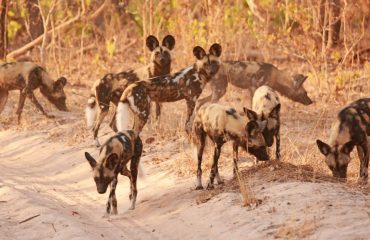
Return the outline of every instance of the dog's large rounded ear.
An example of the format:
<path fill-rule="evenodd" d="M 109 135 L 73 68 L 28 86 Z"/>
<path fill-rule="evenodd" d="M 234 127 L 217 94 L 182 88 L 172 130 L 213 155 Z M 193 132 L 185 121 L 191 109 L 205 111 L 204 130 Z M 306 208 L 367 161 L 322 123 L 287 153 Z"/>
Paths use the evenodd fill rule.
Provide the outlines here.
<path fill-rule="evenodd" d="M 210 47 L 209 52 L 210 54 L 216 56 L 216 57 L 220 57 L 222 52 L 222 48 L 220 44 L 216 43 L 215 43 Z"/>
<path fill-rule="evenodd" d="M 248 119 L 252 121 L 253 119 L 253 121 L 257 121 L 258 120 L 258 116 L 257 113 L 252 110 L 248 109 L 244 107 L 243 110 L 246 115 L 247 115 Z"/>
<path fill-rule="evenodd" d="M 168 48 L 170 50 L 172 50 L 174 48 L 175 44 L 175 39 L 172 35 L 169 35 L 165 36 L 162 42 L 162 46 L 164 46 Z"/>
<path fill-rule="evenodd" d="M 322 154 L 326 156 L 330 153 L 331 149 L 331 147 L 327 144 L 318 139 L 317 138 L 316 142 L 319 149 Z"/>
<path fill-rule="evenodd" d="M 199 60 L 203 59 L 206 55 L 206 54 L 205 50 L 201 47 L 200 46 L 196 46 L 195 48 L 194 46 L 193 52 L 194 56 Z"/>
<path fill-rule="evenodd" d="M 354 147 L 354 143 L 351 141 L 345 144 L 344 145 L 341 150 L 341 152 L 348 155 L 352 151 Z"/>
<path fill-rule="evenodd" d="M 118 164 L 118 155 L 114 153 L 112 154 L 108 157 L 108 158 L 106 162 L 106 167 L 110 169 L 110 170 L 114 170 L 115 169 L 117 164 Z"/>
<path fill-rule="evenodd" d="M 152 51 L 157 47 L 159 46 L 159 42 L 157 38 L 155 36 L 151 35 L 147 37 L 146 41 L 146 45 L 150 51 Z"/>
<path fill-rule="evenodd" d="M 296 74 L 298 75 L 294 75 L 293 77 L 295 81 L 294 83 L 294 87 L 297 89 L 301 87 L 306 80 L 307 80 L 308 76 L 307 76 L 300 74 Z"/>
<path fill-rule="evenodd" d="M 280 114 L 281 105 L 280 103 L 276 105 L 271 111 L 269 115 L 269 117 L 276 119 L 278 119 Z"/>
<path fill-rule="evenodd" d="M 85 152 L 85 157 L 89 163 L 92 168 L 94 169 L 96 167 L 97 163 L 95 159 L 87 152 Z"/>
<path fill-rule="evenodd" d="M 60 85 L 64 87 L 67 83 L 67 79 L 65 77 L 61 77 L 57 79 L 56 84 L 56 85 Z"/>
<path fill-rule="evenodd" d="M 259 128 L 259 126 L 257 122 L 255 121 L 249 121 L 246 126 L 245 129 L 248 134 L 248 136 L 253 136 L 258 132 Z"/>

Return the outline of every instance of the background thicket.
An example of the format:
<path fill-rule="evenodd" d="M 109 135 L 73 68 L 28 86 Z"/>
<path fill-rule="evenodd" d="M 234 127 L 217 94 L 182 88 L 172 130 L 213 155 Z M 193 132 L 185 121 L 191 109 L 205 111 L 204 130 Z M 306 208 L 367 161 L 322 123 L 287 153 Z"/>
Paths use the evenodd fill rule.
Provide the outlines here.
<path fill-rule="evenodd" d="M 174 70 L 180 69 L 193 62 L 192 49 L 195 45 L 208 46 L 214 42 L 221 43 L 224 51 L 223 58 L 236 60 L 253 59 L 274 63 L 279 66 L 292 62 L 297 63 L 292 72 L 302 71 L 309 74 L 311 82 L 318 85 L 319 89 L 339 92 L 354 81 L 361 80 L 370 69 L 369 59 L 370 53 L 370 0 L 350 1 L 346 0 L 226 0 L 99 0 L 1 0 L 0 29 L 0 55 L 7 61 L 28 57 L 45 66 L 54 73 L 67 75 L 73 84 L 87 84 L 108 71 L 116 71 L 146 63 L 149 54 L 145 46 L 145 36 L 152 34 L 161 38 L 169 33 L 174 35 L 177 41 L 174 53 Z"/>

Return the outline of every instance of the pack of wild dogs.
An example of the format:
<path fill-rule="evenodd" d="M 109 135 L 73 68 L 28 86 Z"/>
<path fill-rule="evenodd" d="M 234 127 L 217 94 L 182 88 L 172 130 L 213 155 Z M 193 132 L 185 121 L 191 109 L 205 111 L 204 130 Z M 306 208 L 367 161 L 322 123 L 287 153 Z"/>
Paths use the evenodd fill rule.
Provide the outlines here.
<path fill-rule="evenodd" d="M 280 70 L 271 64 L 252 61 L 221 61 L 222 46 L 217 43 L 212 44 L 208 52 L 199 46 L 193 47 L 194 63 L 171 75 L 171 51 L 175 46 L 175 38 L 169 34 L 163 38 L 161 45 L 155 36 L 148 36 L 145 43 L 151 53 L 150 62 L 141 68 L 108 74 L 94 82 L 87 102 L 86 113 L 87 126 L 92 129 L 95 145 L 101 149 L 97 160 L 86 151 L 85 156 L 93 170 L 93 175 L 98 193 L 103 194 L 110 185 L 110 192 L 106 210 L 107 214 L 117 214 L 117 202 L 115 194 L 118 174 L 127 176 L 130 180 L 131 191 L 130 196 L 131 204 L 130 209 L 134 209 L 136 200 L 138 168 L 143 147 L 140 134 L 150 115 L 151 103 L 155 104 L 155 111 L 157 120 L 161 112 L 161 103 L 186 100 L 187 111 L 184 129 L 197 150 L 197 178 L 196 189 L 203 189 L 202 180 L 202 159 L 207 136 L 215 145 L 212 165 L 207 189 L 214 189 L 214 178 L 218 184 L 223 183 L 218 170 L 218 162 L 223 144 L 229 141 L 233 142 L 233 152 L 234 174 L 238 171 L 238 151 L 240 147 L 254 156 L 259 162 L 271 159 L 266 149 L 272 146 L 275 140 L 275 158 L 280 161 L 280 112 L 281 104 L 277 92 L 290 99 L 305 105 L 313 104 L 303 85 L 307 77 L 301 74 L 292 75 L 285 71 Z M 318 149 L 325 157 L 326 163 L 335 177 L 346 178 L 351 152 L 356 145 L 360 161 L 359 183 L 367 185 L 368 177 L 370 122 L 370 98 L 364 98 L 351 103 L 340 111 L 333 125 L 328 143 L 317 140 Z M 64 77 L 54 80 L 44 68 L 32 62 L 11 62 L 0 65 L 0 113 L 4 108 L 10 90 L 19 90 L 20 94 L 17 112 L 19 123 L 24 104 L 27 98 L 47 117 L 54 117 L 45 112 L 32 91 L 38 88 L 44 96 L 60 110 L 67 111 L 64 89 L 67 81 Z M 218 100 L 225 94 L 229 83 L 237 87 L 250 90 L 252 98 L 252 109 L 245 108 L 239 113 L 233 107 L 217 104 Z M 109 126 L 117 133 L 101 145 L 98 138 L 99 129 L 103 121 L 108 114 L 111 103 L 117 107 Z M 199 100 L 200 95 L 207 84 L 211 86 L 212 94 Z M 131 127 L 129 118 L 133 114 L 134 123 Z"/>

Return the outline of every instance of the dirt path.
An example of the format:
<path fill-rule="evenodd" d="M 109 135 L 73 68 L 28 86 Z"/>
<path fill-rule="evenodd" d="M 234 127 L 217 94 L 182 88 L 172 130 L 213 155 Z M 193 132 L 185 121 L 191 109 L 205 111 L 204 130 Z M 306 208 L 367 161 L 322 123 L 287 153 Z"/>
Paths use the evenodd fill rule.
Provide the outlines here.
<path fill-rule="evenodd" d="M 173 159 L 164 160 L 158 164 L 153 163 L 154 158 L 162 155 L 173 156 L 179 143 L 174 143 L 169 147 L 164 144 L 155 151 L 148 151 L 142 159 L 142 168 L 144 172 L 139 180 L 139 191 L 137 207 L 134 211 L 128 211 L 128 180 L 120 176 L 117 193 L 119 215 L 103 219 L 107 195 L 97 195 L 89 167 L 82 154 L 86 149 L 96 155 L 98 149 L 87 147 L 88 143 L 84 142 L 72 147 L 50 140 L 48 131 L 31 131 L 16 132 L 9 130 L 0 133 L 0 239 L 224 239 L 271 239 L 275 238 L 342 239 L 368 239 L 370 235 L 370 198 L 359 191 L 353 191 L 337 183 L 271 182 L 258 181 L 252 186 L 257 196 L 263 200 L 262 204 L 255 209 L 242 208 L 240 196 L 236 191 L 224 191 L 207 202 L 198 205 L 195 199 L 199 196 L 199 192 L 194 191 L 194 178 L 178 178 L 170 171 Z M 35 215 L 40 215 L 24 223 L 19 222 Z M 231 172 L 231 169 L 223 169 L 222 172 Z"/>

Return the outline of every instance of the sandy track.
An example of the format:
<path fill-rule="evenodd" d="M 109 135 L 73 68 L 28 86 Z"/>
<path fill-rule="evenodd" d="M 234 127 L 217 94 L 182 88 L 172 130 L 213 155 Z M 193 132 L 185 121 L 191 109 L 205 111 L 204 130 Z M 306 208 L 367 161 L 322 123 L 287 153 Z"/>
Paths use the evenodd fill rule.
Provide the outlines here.
<path fill-rule="evenodd" d="M 9 130 L 0 133 L 0 239 L 224 239 L 262 239 L 285 238 L 298 239 L 302 238 L 313 239 L 370 239 L 370 198 L 360 191 L 352 190 L 338 183 L 307 183 L 292 181 L 282 183 L 258 181 L 253 185 L 253 189 L 258 197 L 263 199 L 263 203 L 255 209 L 249 209 L 241 206 L 240 195 L 235 191 L 227 191 L 214 197 L 208 202 L 198 205 L 195 200 L 200 193 L 194 190 L 194 179 L 177 177 L 169 171 L 173 158 L 155 165 L 151 159 L 160 154 L 167 155 L 175 154 L 178 143 L 172 143 L 171 148 L 164 144 L 155 151 L 147 151 L 142 159 L 142 167 L 145 172 L 138 182 L 139 188 L 137 207 L 134 211 L 126 210 L 129 204 L 128 197 L 128 181 L 120 175 L 117 193 L 119 215 L 103 219 L 107 195 L 97 195 L 89 167 L 82 154 L 88 145 L 87 141 L 76 146 L 67 146 L 60 142 L 51 141 L 47 131 L 29 131 L 17 132 Z M 96 155 L 98 150 L 89 146 L 89 152 Z M 21 221 L 39 214 L 40 216 L 20 224 Z M 222 172 L 231 172 L 231 169 L 221 169 Z"/>

